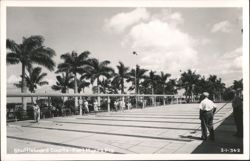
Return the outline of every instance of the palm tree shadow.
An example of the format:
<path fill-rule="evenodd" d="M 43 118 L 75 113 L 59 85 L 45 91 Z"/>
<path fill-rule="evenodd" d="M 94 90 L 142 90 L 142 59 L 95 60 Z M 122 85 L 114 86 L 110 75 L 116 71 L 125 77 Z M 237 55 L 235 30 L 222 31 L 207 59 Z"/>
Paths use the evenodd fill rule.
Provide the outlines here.
<path fill-rule="evenodd" d="M 28 123 L 39 123 L 36 121 L 31 121 Z"/>

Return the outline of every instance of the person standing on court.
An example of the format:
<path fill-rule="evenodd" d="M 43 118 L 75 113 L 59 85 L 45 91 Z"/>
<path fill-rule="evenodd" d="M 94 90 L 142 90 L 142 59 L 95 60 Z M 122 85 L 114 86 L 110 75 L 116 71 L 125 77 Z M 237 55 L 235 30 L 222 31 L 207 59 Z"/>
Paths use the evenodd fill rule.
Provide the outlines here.
<path fill-rule="evenodd" d="M 116 99 L 114 102 L 114 108 L 117 113 L 118 110 L 118 103 Z"/>
<path fill-rule="evenodd" d="M 121 99 L 119 103 L 120 109 L 123 113 L 125 109 L 125 103 L 123 99 Z"/>
<path fill-rule="evenodd" d="M 98 103 L 96 98 L 93 103 L 94 111 L 96 114 L 98 111 Z"/>
<path fill-rule="evenodd" d="M 130 110 L 131 108 L 131 104 L 130 100 L 128 100 L 127 105 L 127 109 Z"/>
<path fill-rule="evenodd" d="M 234 136 L 241 137 L 243 137 L 243 105 L 242 100 L 240 96 L 241 96 L 241 90 L 239 89 L 237 89 L 233 100 L 232 103 L 233 110 L 233 114 L 237 130 L 236 134 L 234 134 Z"/>
<path fill-rule="evenodd" d="M 37 122 L 39 122 L 40 118 L 40 108 L 37 103 L 38 102 L 34 101 L 33 109 L 34 113 L 34 120 Z"/>
<path fill-rule="evenodd" d="M 79 110 L 81 116 L 83 113 L 83 101 L 82 97 L 80 97 L 79 102 L 79 108 L 80 112 Z"/>
<path fill-rule="evenodd" d="M 214 134 L 213 121 L 214 114 L 216 110 L 217 107 L 213 101 L 212 101 L 208 98 L 209 94 L 208 92 L 204 92 L 203 95 L 204 95 L 204 99 L 201 102 L 199 106 L 200 112 L 201 127 L 202 133 L 201 139 L 204 140 L 208 139 L 207 138 L 207 128 L 208 130 L 210 135 L 209 138 L 210 140 L 214 140 L 215 138 Z"/>
<path fill-rule="evenodd" d="M 87 112 L 85 113 L 89 113 L 89 111 L 88 102 L 86 98 L 84 101 L 84 113 Z"/>

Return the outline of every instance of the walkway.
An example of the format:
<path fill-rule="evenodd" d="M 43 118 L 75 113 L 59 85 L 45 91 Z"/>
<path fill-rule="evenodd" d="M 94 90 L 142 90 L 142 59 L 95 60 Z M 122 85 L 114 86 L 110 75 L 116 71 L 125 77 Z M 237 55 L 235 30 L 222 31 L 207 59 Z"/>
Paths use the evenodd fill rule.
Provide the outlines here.
<path fill-rule="evenodd" d="M 60 117 L 42 120 L 38 123 L 34 123 L 32 120 L 9 123 L 7 127 L 7 149 L 8 153 L 91 153 L 140 154 L 160 154 L 183 153 L 209 153 L 210 151 L 205 148 L 200 151 L 196 149 L 205 143 L 199 140 L 200 134 L 200 130 L 194 132 L 200 125 L 200 121 L 198 118 L 198 113 L 197 104 L 179 104 L 177 105 L 170 105 L 166 106 L 127 110 L 123 112 L 100 113 L 96 115 Z M 223 109 L 216 114 L 214 122 L 217 128 L 232 112 L 231 104 L 227 104 Z M 235 125 L 230 125 L 229 129 L 233 129 Z M 220 142 L 221 137 L 213 143 Z M 234 138 L 230 138 L 229 142 L 234 141 Z M 225 104 L 217 104 L 220 107 Z M 225 132 L 226 129 L 220 130 Z"/>

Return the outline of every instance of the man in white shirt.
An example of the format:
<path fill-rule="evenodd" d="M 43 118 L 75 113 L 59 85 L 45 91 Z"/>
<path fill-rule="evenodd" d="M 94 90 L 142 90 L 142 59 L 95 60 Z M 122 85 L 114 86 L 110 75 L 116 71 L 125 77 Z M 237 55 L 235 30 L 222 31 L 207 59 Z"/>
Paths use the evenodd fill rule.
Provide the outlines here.
<path fill-rule="evenodd" d="M 199 106 L 200 110 L 200 114 L 201 126 L 202 134 L 201 138 L 204 140 L 208 139 L 207 138 L 207 128 L 209 131 L 210 137 L 208 137 L 212 140 L 216 139 L 214 137 L 213 120 L 214 114 L 216 110 L 216 106 L 217 107 L 214 103 L 214 102 L 208 99 L 209 93 L 205 92 L 203 94 L 205 98 L 202 100 Z"/>

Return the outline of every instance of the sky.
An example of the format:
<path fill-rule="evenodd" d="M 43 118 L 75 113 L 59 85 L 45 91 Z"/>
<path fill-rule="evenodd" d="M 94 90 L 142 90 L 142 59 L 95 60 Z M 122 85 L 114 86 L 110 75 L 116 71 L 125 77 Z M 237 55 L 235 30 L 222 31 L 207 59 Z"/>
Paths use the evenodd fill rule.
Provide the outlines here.
<path fill-rule="evenodd" d="M 107 60 L 111 60 L 111 66 L 115 68 L 120 60 L 131 69 L 137 64 L 146 69 L 171 74 L 170 79 L 179 78 L 181 73 L 189 69 L 193 70 L 200 75 L 207 77 L 214 74 L 218 76 L 228 86 L 232 85 L 234 80 L 238 80 L 242 78 L 242 36 L 241 32 L 242 24 L 242 12 L 241 8 L 138 8 L 123 8 L 115 7 L 111 8 L 105 7 L 101 8 L 95 7 L 76 7 L 72 8 L 38 7 L 7 7 L 7 38 L 13 40 L 18 43 L 21 43 L 23 37 L 28 37 L 32 35 L 42 35 L 45 39 L 44 45 L 55 50 L 56 54 L 54 61 L 58 64 L 62 62 L 60 55 L 74 51 L 80 53 L 87 50 L 91 52 L 90 57 L 95 57 L 102 61 Z M 21 91 L 12 85 L 20 80 L 21 70 L 21 64 L 7 66 L 7 93 L 14 93 Z M 42 71 L 48 73 L 46 79 L 50 84 L 38 88 L 37 93 L 52 92 L 51 87 L 56 81 L 56 74 L 43 68 Z M 132 51 L 136 51 L 139 55 L 133 55 Z"/>

